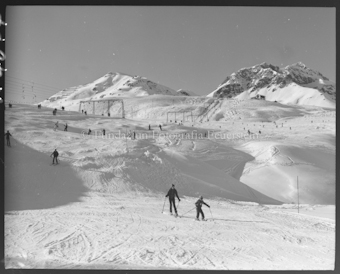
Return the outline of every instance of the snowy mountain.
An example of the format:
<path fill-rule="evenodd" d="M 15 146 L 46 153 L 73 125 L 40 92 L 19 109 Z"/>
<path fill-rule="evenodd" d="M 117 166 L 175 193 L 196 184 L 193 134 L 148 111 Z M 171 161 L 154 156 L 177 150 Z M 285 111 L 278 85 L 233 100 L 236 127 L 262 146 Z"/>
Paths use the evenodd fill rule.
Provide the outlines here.
<path fill-rule="evenodd" d="M 313 105 L 318 106 L 335 108 L 336 92 L 335 83 L 331 81 L 320 73 L 305 66 L 302 62 L 298 63 L 281 68 L 266 63 L 262 63 L 248 68 L 243 68 L 227 77 L 214 91 L 207 95 L 207 97 L 226 98 L 250 99 L 260 95 L 265 96 L 265 100 L 272 101 L 276 101 L 285 104 Z"/>
<path fill-rule="evenodd" d="M 180 95 L 190 95 L 195 93 L 181 90 L 177 91 L 149 80 L 147 78 L 139 76 L 134 76 L 123 73 L 114 73 L 110 72 L 91 83 L 65 89 L 59 92 L 42 102 L 42 106 L 48 106 L 53 107 L 59 103 L 64 102 L 63 105 L 67 106 L 69 101 L 91 100 L 106 99 L 112 97 L 139 97 L 151 95 L 171 95 L 175 96 Z"/>

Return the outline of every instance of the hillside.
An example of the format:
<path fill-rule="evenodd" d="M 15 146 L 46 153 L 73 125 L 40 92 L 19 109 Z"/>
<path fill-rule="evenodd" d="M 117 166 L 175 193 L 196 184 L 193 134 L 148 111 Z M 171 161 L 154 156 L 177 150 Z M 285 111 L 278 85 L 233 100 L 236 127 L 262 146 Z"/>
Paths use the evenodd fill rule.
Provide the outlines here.
<path fill-rule="evenodd" d="M 41 103 L 44 106 L 59 108 L 61 106 L 67 107 L 76 110 L 71 106 L 78 105 L 81 100 L 97 100 L 110 98 L 131 97 L 141 97 L 151 95 L 156 95 L 187 96 L 194 95 L 194 93 L 190 91 L 180 90 L 176 91 L 172 89 L 149 80 L 147 78 L 139 76 L 134 76 L 123 73 L 114 73 L 110 72 L 96 80 L 85 85 L 81 85 L 74 87 L 67 88 L 57 93 Z"/>
<path fill-rule="evenodd" d="M 271 101 L 275 101 L 286 104 L 312 105 L 333 108 L 335 108 L 336 94 L 335 83 L 331 81 L 320 73 L 307 67 L 300 62 L 283 68 L 264 63 L 246 68 L 241 69 L 227 77 L 214 91 L 207 95 L 207 97 L 222 98 L 233 98 L 242 100 L 254 98 L 258 95 L 265 96 L 265 100 Z"/>
<path fill-rule="evenodd" d="M 160 110 L 171 106 L 171 97 L 178 99 L 174 109 L 185 107 L 180 96 L 159 96 L 154 102 L 144 97 L 130 97 L 130 104 L 141 108 L 137 117 L 123 119 L 83 114 L 66 110 L 52 116 L 50 108 L 14 104 L 12 108 L 6 108 L 5 126 L 11 133 L 11 147 L 5 147 L 5 256 L 5 268 L 111 269 L 264 270 L 334 270 L 335 247 L 335 112 L 318 107 L 288 106 L 266 101 L 247 100 L 234 107 L 234 114 L 227 119 L 212 120 L 180 125 L 174 121 L 166 123 L 167 112 Z M 176 184 L 181 202 L 176 201 L 179 219 L 169 215 L 169 202 L 165 195 L 172 184 Z M 207 222 L 195 221 L 195 203 L 200 194 L 210 207 L 202 206 Z M 51 153 L 56 147 L 60 154 L 59 165 L 51 165 Z M 300 189 L 299 206 L 297 202 L 296 175 L 299 175 Z M 153 118 L 144 119 L 142 115 L 154 113 L 158 114 Z M 136 132 L 136 139 L 126 136 L 131 132 Z M 55 132 L 52 127 L 59 120 L 59 127 Z M 256 133 L 260 129 L 262 134 L 246 134 L 247 130 Z M 69 131 L 63 130 L 67 122 Z M 86 134 L 91 127 L 92 135 Z M 162 131 L 157 127 L 162 122 Z M 106 135 L 101 134 L 106 128 Z"/>

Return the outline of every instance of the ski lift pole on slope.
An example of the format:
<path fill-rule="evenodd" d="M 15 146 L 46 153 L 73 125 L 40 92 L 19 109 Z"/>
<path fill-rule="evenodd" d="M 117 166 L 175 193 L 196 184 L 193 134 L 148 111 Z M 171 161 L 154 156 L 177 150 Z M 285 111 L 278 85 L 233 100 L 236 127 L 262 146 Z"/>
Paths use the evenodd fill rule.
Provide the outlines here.
<path fill-rule="evenodd" d="M 127 135 L 127 128 L 126 131 L 125 137 L 126 141 L 126 150 L 128 154 L 128 148 Z"/>
<path fill-rule="evenodd" d="M 297 187 L 298 201 L 298 214 L 299 212 L 299 188 L 298 179 L 298 175 L 297 177 Z"/>

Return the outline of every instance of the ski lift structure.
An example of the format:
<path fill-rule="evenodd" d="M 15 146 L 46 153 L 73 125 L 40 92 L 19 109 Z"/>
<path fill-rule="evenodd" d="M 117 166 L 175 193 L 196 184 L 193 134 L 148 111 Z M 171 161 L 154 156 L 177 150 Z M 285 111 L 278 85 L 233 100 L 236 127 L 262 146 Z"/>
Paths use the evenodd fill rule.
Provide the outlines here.
<path fill-rule="evenodd" d="M 78 110 L 80 113 L 82 109 L 87 111 L 92 109 L 92 114 L 96 116 L 96 105 L 97 105 L 98 109 L 100 105 L 101 106 L 100 108 L 101 112 L 97 114 L 98 115 L 102 115 L 103 112 L 106 108 L 107 115 L 111 117 L 110 109 L 116 101 L 121 103 L 121 118 L 125 119 L 124 103 L 123 99 L 99 99 L 97 100 L 88 100 L 80 101 L 79 104 L 79 108 Z"/>
<path fill-rule="evenodd" d="M 170 112 L 167 112 L 167 122 L 168 124 L 170 118 L 172 123 L 173 122 L 177 123 L 178 119 L 179 120 L 182 122 L 186 122 L 191 120 L 193 123 L 195 115 L 193 115 L 192 111 L 174 111 Z"/>

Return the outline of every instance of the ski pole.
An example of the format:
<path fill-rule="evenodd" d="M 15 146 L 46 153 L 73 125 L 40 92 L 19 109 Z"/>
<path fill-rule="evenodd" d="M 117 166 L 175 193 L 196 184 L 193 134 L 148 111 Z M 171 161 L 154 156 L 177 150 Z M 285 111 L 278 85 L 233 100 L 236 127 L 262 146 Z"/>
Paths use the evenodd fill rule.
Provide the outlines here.
<path fill-rule="evenodd" d="M 180 201 L 181 200 L 179 200 L 177 208 L 177 211 L 179 209 Z"/>
<path fill-rule="evenodd" d="M 210 208 L 209 206 L 210 214 L 211 212 L 212 219 L 214 219 Z"/>
<path fill-rule="evenodd" d="M 195 207 L 193 208 L 187 212 L 181 215 L 182 218 L 185 214 L 186 214 L 193 210 L 194 208 L 195 210 Z"/>
<path fill-rule="evenodd" d="M 163 206 L 162 213 L 163 213 L 166 199 L 166 197 L 165 197 Z"/>

